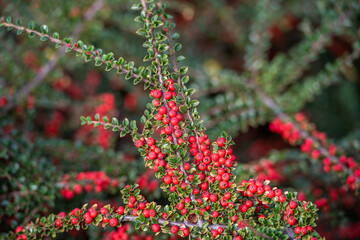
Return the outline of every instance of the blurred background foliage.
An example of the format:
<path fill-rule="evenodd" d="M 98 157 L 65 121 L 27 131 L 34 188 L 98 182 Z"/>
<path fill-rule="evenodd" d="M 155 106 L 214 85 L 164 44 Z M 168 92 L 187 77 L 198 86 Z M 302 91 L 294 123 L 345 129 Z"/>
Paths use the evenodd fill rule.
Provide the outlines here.
<path fill-rule="evenodd" d="M 182 55 L 186 56 L 185 64 L 190 67 L 191 84 L 201 102 L 199 109 L 212 140 L 224 130 L 233 135 L 236 142 L 235 150 L 238 161 L 238 179 L 256 177 L 262 174 L 283 188 L 298 191 L 308 200 L 315 201 L 325 199 L 328 204 L 320 209 L 319 232 L 329 239 L 359 239 L 359 197 L 338 189 L 338 180 L 323 173 L 321 165 L 287 144 L 277 135 L 268 131 L 268 123 L 276 116 L 276 112 L 265 104 L 264 95 L 273 100 L 282 111 L 291 117 L 301 110 L 324 132 L 337 143 L 341 151 L 358 160 L 360 127 L 359 74 L 359 2 L 354 0 L 283 1 L 277 0 L 207 0 L 201 1 L 178 0 L 169 2 L 169 11 L 173 15 L 182 44 Z M 100 192 L 83 192 L 67 200 L 62 191 L 64 174 L 72 176 L 84 171 L 103 171 L 110 177 L 119 180 L 119 189 L 127 184 L 142 180 L 147 198 L 166 202 L 150 173 L 146 171 L 129 137 L 121 139 L 113 133 L 80 126 L 79 116 L 92 115 L 100 111 L 109 116 L 139 120 L 148 99 L 141 86 L 135 86 L 113 72 L 107 72 L 68 53 L 64 57 L 54 45 L 0 30 L 0 134 L 1 184 L 0 231 L 5 232 L 49 212 L 68 211 L 87 202 L 120 203 L 120 197 L 116 187 Z M 139 26 L 133 22 L 136 13 L 129 10 L 133 2 L 125 0 L 70 1 L 56 0 L 0 0 L 0 16 L 11 16 L 26 23 L 31 20 L 40 25 L 45 24 L 62 36 L 76 36 L 84 42 L 114 53 L 140 65 L 145 54 L 141 38 L 134 34 Z M 65 234 L 57 238 L 97 239 L 101 238 L 118 239 L 116 234 L 104 236 L 102 229 L 89 228 L 86 232 Z M 38 84 L 33 85 L 44 67 L 51 68 Z M 133 238 L 146 236 L 128 231 L 127 236 Z M 109 102 L 115 106 L 103 110 Z M 95 10 L 94 15 L 89 19 L 89 11 Z M 70 184 L 71 192 L 76 181 L 70 177 L 74 182 Z M 34 197 L 28 192 L 35 192 L 39 194 Z"/>

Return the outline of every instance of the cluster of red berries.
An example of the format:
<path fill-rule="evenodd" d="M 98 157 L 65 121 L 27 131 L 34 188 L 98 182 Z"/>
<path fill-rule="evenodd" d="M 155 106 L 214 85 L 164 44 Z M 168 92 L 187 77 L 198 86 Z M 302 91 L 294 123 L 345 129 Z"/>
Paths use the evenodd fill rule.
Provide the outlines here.
<path fill-rule="evenodd" d="M 231 187 L 233 183 L 230 181 L 231 177 L 230 168 L 234 166 L 235 157 L 232 153 L 232 148 L 225 148 L 226 143 L 226 139 L 222 137 L 217 139 L 217 145 L 219 148 L 217 152 L 211 151 L 210 146 L 211 143 L 206 134 L 201 133 L 199 138 L 197 140 L 193 135 L 189 139 L 190 148 L 189 152 L 191 156 L 194 156 L 194 162 L 197 166 L 200 173 L 200 178 L 203 182 L 205 179 L 206 173 L 216 169 L 217 175 L 215 176 L 208 175 L 206 181 L 201 184 L 207 185 L 208 182 L 213 182 L 218 181 L 220 189 L 226 189 Z M 204 191 L 208 188 L 203 188 Z M 183 166 L 186 167 L 186 164 Z"/>
<path fill-rule="evenodd" d="M 87 192 L 93 191 L 98 192 L 102 192 L 106 189 L 110 187 L 115 188 L 119 188 L 119 181 L 116 179 L 112 179 L 103 171 L 97 171 L 93 172 L 81 172 L 77 174 L 74 178 L 71 178 L 70 175 L 66 174 L 63 176 L 62 185 L 64 186 L 60 193 L 67 199 L 72 199 L 76 195 L 81 194 L 84 190 Z M 71 179 L 77 183 L 71 186 L 70 183 Z"/>
<path fill-rule="evenodd" d="M 17 240 L 27 240 L 27 235 L 25 234 L 21 234 L 25 229 L 21 226 L 18 226 L 15 231 L 16 234 L 20 234 L 16 239 Z"/>
<path fill-rule="evenodd" d="M 100 96 L 102 103 L 102 104 L 96 107 L 95 112 L 100 114 L 100 116 L 104 116 L 106 115 L 115 109 L 115 98 L 113 94 L 109 93 L 105 93 Z M 110 146 L 111 134 L 112 133 L 103 128 L 100 128 L 98 139 L 99 145 L 106 149 L 108 149 Z"/>
<path fill-rule="evenodd" d="M 160 131 L 160 134 L 164 136 L 167 142 L 181 145 L 185 141 L 183 138 L 183 132 L 179 124 L 182 122 L 182 116 L 174 99 L 178 95 L 175 91 L 174 81 L 171 79 L 167 79 L 165 85 L 167 89 L 163 94 L 161 90 L 156 89 L 151 91 L 150 94 L 154 99 L 153 104 L 157 109 L 157 113 L 155 116 L 156 120 L 160 122 L 163 126 Z M 166 184 L 170 184 L 171 182 L 175 185 L 170 189 L 175 192 L 176 187 L 179 183 L 178 177 L 173 174 L 179 169 L 173 169 L 167 161 L 167 155 L 161 150 L 160 145 L 154 138 L 150 137 L 146 139 L 142 137 L 135 142 L 136 147 L 145 149 L 147 154 L 146 159 L 155 172 L 158 172 L 160 167 L 164 168 L 169 174 L 163 179 Z"/>
<path fill-rule="evenodd" d="M 121 227 L 116 230 L 106 233 L 105 234 L 103 239 L 106 240 L 131 240 L 129 239 L 136 240 L 154 240 L 154 238 L 152 235 L 144 234 L 146 233 L 139 234 L 135 232 L 131 231 L 131 225 L 128 223 L 121 226 Z M 178 239 L 178 236 L 177 235 L 173 235 L 170 239 L 169 237 L 168 240 L 174 240 Z"/>
<path fill-rule="evenodd" d="M 297 226 L 297 220 L 294 214 L 296 208 L 300 207 L 297 200 L 291 200 L 288 204 L 286 197 L 281 189 L 273 189 L 262 181 L 258 180 L 250 179 L 252 180 L 243 180 L 241 184 L 241 188 L 240 193 L 245 197 L 251 198 L 255 199 L 256 203 L 252 200 L 243 200 L 243 204 L 239 206 L 239 212 L 246 213 L 251 206 L 256 206 L 255 213 L 259 213 L 263 210 L 271 208 L 268 204 L 262 202 L 260 199 L 261 196 L 265 196 L 275 201 L 287 204 L 285 213 L 284 211 L 283 221 L 287 223 L 292 226 L 296 226 L 295 233 L 301 235 L 305 235 L 312 232 L 313 228 L 310 226 L 303 227 Z M 261 213 L 258 217 L 259 220 L 267 217 Z M 307 207 L 308 203 L 305 202 L 302 207 L 307 211 Z M 233 216 L 232 220 L 237 222 L 237 216 Z M 315 240 L 317 238 L 311 238 Z"/>
<path fill-rule="evenodd" d="M 347 172 L 347 179 L 346 181 L 349 187 L 354 191 L 358 187 L 360 187 L 359 183 L 356 179 L 360 178 L 360 168 L 353 158 L 344 156 L 336 157 L 336 145 L 327 143 L 327 138 L 325 133 L 317 131 L 315 127 L 309 123 L 304 115 L 299 113 L 295 116 L 297 123 L 301 129 L 297 128 L 293 122 L 285 122 L 279 118 L 274 119 L 269 126 L 271 131 L 281 134 L 284 139 L 288 140 L 290 144 L 301 144 L 301 151 L 310 155 L 314 159 L 323 158 L 323 170 L 327 173 L 331 171 L 342 173 Z M 303 138 L 301 131 L 305 131 L 310 133 L 312 137 Z M 347 168 L 350 171 L 346 171 Z"/>
<path fill-rule="evenodd" d="M 282 182 L 285 178 L 281 172 L 282 171 L 279 171 L 277 164 L 272 161 L 269 159 L 265 159 L 254 165 L 253 169 L 257 172 L 258 179 L 260 180 L 262 179 L 269 180 L 272 182 L 276 181 L 278 183 Z"/>

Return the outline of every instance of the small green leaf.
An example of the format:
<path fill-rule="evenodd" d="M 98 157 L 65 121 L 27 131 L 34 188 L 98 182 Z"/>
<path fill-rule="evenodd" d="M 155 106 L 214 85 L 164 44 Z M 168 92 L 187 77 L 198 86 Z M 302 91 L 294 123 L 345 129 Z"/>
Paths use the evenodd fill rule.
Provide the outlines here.
<path fill-rule="evenodd" d="M 34 29 L 35 25 L 36 24 L 32 21 L 31 20 L 28 24 L 28 28 L 32 30 Z"/>
<path fill-rule="evenodd" d="M 122 123 L 123 126 L 127 126 L 129 124 L 129 120 L 126 118 L 125 118 Z"/>
<path fill-rule="evenodd" d="M 135 78 L 134 81 L 134 85 L 136 85 L 141 82 L 142 78 L 140 76 L 139 78 Z"/>
<path fill-rule="evenodd" d="M 41 30 L 43 34 L 47 34 L 48 32 L 48 26 L 46 25 L 42 25 L 41 28 Z"/>
<path fill-rule="evenodd" d="M 11 16 L 9 16 L 6 18 L 6 22 L 11 24 L 12 21 Z"/>
<path fill-rule="evenodd" d="M 59 39 L 59 33 L 55 32 L 53 34 L 53 38 Z"/>
<path fill-rule="evenodd" d="M 174 33 L 172 36 L 173 39 L 179 38 L 180 37 L 179 33 Z"/>
<path fill-rule="evenodd" d="M 182 105 L 179 107 L 179 108 L 182 113 L 186 113 L 188 109 L 186 106 Z"/>
<path fill-rule="evenodd" d="M 148 33 L 145 29 L 141 28 L 142 29 L 139 29 L 135 32 L 139 35 L 143 35 L 142 36 L 148 37 Z"/>
<path fill-rule="evenodd" d="M 113 117 L 112 120 L 112 124 L 114 125 L 118 125 L 119 123 L 117 118 Z"/>
<path fill-rule="evenodd" d="M 47 41 L 49 38 L 45 36 L 41 36 L 40 39 L 42 41 Z"/>
<path fill-rule="evenodd" d="M 127 80 L 131 79 L 132 75 L 133 75 L 133 71 L 131 70 L 126 74 L 125 79 Z"/>
<path fill-rule="evenodd" d="M 180 74 L 184 75 L 185 74 L 187 73 L 188 69 L 188 67 L 184 66 L 185 67 L 181 67 L 180 70 Z"/>
<path fill-rule="evenodd" d="M 109 71 L 113 69 L 113 67 L 112 63 L 108 61 L 106 64 L 106 66 L 105 71 Z"/>
<path fill-rule="evenodd" d="M 142 8 L 142 4 L 135 4 L 133 5 L 132 5 L 131 9 L 134 10 L 141 10 Z"/>
<path fill-rule="evenodd" d="M 135 119 L 134 121 L 133 119 L 130 124 L 130 127 L 133 129 L 137 128 L 136 123 Z"/>
<path fill-rule="evenodd" d="M 176 59 L 177 62 L 184 60 L 185 60 L 185 57 L 183 56 L 178 56 Z"/>
<path fill-rule="evenodd" d="M 195 99 L 191 101 L 191 107 L 197 107 L 195 106 L 199 105 L 199 101 Z"/>
<path fill-rule="evenodd" d="M 181 82 L 184 84 L 186 84 L 189 80 L 189 76 L 184 76 L 181 78 Z"/>
<path fill-rule="evenodd" d="M 176 43 L 174 46 L 174 50 L 177 51 L 181 50 L 182 49 L 182 45 L 180 43 Z"/>
<path fill-rule="evenodd" d="M 28 38 L 33 38 L 37 35 L 33 32 L 30 32 L 28 36 L 30 37 Z"/>
<path fill-rule="evenodd" d="M 191 88 L 186 91 L 186 95 L 189 96 L 193 95 L 196 91 L 194 88 Z"/>

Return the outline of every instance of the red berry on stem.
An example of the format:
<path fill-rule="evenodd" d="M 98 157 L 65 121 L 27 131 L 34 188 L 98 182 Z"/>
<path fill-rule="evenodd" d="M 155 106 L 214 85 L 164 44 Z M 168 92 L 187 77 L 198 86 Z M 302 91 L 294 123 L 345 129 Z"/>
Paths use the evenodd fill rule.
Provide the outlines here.
<path fill-rule="evenodd" d="M 175 234 L 177 233 L 179 229 L 178 226 L 175 225 L 171 227 L 171 231 L 174 235 Z"/>
<path fill-rule="evenodd" d="M 113 217 L 110 221 L 110 225 L 113 227 L 117 226 L 118 224 L 118 219 L 114 218 Z"/>
<path fill-rule="evenodd" d="M 295 201 L 290 201 L 289 206 L 290 208 L 295 209 L 297 206 L 297 202 Z"/>
<path fill-rule="evenodd" d="M 155 233 L 160 231 L 160 225 L 158 224 L 154 224 L 153 226 L 152 224 L 152 229 Z"/>

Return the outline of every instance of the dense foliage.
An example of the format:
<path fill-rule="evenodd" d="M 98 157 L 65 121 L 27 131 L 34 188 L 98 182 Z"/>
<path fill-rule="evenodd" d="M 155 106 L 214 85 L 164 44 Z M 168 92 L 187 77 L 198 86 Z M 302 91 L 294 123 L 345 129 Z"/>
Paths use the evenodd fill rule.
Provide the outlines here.
<path fill-rule="evenodd" d="M 360 172 L 357 154 L 360 148 L 358 140 L 359 104 L 358 94 L 359 16 L 360 6 L 357 1 L 268 1 L 175 1 L 168 4 L 147 0 L 136 4 L 118 0 L 56 1 L 57 7 L 49 1 L 0 1 L 0 36 L 2 40 L 0 60 L 0 81 L 1 237 L 5 239 L 28 239 L 44 237 L 95 239 L 152 239 L 154 234 L 162 238 L 191 236 L 206 239 L 315 239 L 325 235 L 328 239 L 357 239 L 360 233 L 356 228 L 360 214 L 357 210 Z"/>

